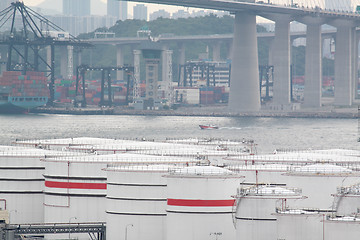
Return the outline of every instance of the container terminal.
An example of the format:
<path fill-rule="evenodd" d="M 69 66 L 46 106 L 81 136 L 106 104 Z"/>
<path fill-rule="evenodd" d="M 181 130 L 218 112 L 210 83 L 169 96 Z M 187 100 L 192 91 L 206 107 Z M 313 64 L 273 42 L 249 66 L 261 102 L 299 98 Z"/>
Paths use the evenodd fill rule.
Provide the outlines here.
<path fill-rule="evenodd" d="M 159 141 L 140 139 L 108 139 L 83 137 L 79 138 L 16 140 L 8 146 L 0 146 L 0 209 L 1 233 L 2 239 L 120 239 L 205 239 L 301 239 L 328 239 L 345 234 L 353 240 L 360 229 L 358 214 L 360 203 L 359 179 L 360 175 L 360 151 L 347 149 L 303 150 L 278 149 L 272 153 L 260 155 L 253 151 L 255 143 L 251 140 L 202 139 L 198 138 L 178 139 L 170 138 Z"/>

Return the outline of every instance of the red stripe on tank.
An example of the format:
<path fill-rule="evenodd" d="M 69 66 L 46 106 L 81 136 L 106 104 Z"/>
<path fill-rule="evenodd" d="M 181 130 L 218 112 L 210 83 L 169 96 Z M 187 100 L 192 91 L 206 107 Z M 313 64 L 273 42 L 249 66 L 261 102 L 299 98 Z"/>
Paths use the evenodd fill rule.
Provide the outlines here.
<path fill-rule="evenodd" d="M 167 205 L 178 206 L 198 207 L 222 207 L 233 206 L 235 201 L 235 199 L 221 200 L 202 200 L 184 199 L 167 199 Z"/>
<path fill-rule="evenodd" d="M 60 188 L 79 189 L 106 189 L 107 187 L 106 183 L 89 183 L 71 182 L 61 182 L 49 181 L 45 181 L 45 186 L 51 188 Z"/>

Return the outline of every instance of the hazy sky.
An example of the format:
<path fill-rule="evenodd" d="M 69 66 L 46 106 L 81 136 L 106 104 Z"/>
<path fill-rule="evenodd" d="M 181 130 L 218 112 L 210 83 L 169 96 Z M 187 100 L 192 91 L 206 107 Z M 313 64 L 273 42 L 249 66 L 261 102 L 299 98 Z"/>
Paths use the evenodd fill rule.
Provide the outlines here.
<path fill-rule="evenodd" d="M 148 7 L 148 13 L 150 13 L 156 11 L 160 9 L 164 9 L 167 11 L 172 13 L 177 11 L 180 9 L 187 9 L 183 7 L 170 6 L 168 5 L 150 4 L 146 4 Z M 32 6 L 40 4 L 40 3 L 46 1 L 44 0 L 23 0 L 24 3 L 29 6 Z M 136 2 L 130 2 L 129 0 L 128 4 L 128 8 L 129 14 L 133 15 L 132 14 L 133 6 L 137 4 Z M 105 3 L 108 1 L 104 0 L 100 0 Z M 195 9 L 190 9 L 190 13 L 193 10 Z M 58 0 L 60 1 L 62 0 Z M 198 10 L 197 8 L 196 10 Z"/>

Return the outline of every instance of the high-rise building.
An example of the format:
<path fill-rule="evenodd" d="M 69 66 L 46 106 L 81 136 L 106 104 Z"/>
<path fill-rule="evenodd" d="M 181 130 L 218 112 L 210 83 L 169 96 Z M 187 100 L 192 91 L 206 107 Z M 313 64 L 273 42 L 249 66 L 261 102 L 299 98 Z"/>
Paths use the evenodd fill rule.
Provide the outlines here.
<path fill-rule="evenodd" d="M 150 14 L 149 18 L 151 20 L 149 21 L 154 20 L 161 17 L 162 18 L 170 18 L 170 13 L 162 9 L 157 11 L 156 11 L 151 14 Z"/>
<path fill-rule="evenodd" d="M 336 0 L 325 0 L 325 8 L 330 10 L 347 11 L 353 11 L 351 0 L 340 0 L 342 1 Z"/>
<path fill-rule="evenodd" d="M 63 14 L 67 16 L 89 16 L 90 14 L 90 0 L 63 0 Z"/>
<path fill-rule="evenodd" d="M 115 17 L 120 20 L 126 20 L 127 18 L 127 1 L 113 0 L 108 0 L 107 3 L 107 15 Z"/>
<path fill-rule="evenodd" d="M 147 7 L 143 4 L 136 4 L 133 8 L 133 19 L 146 20 L 147 20 Z"/>

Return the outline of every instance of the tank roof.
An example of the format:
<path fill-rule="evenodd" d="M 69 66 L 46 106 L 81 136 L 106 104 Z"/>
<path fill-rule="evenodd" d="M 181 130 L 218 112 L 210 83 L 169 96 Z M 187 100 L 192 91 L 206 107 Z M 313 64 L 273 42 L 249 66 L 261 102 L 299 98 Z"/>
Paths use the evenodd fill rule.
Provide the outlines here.
<path fill-rule="evenodd" d="M 192 164 L 199 163 L 199 160 L 191 158 L 180 157 L 162 156 L 143 155 L 139 154 L 123 153 L 119 153 L 121 154 L 117 154 L 95 155 L 95 154 L 76 157 L 64 157 L 44 158 L 40 160 L 47 162 L 63 162 L 86 163 L 101 163 L 110 164 L 114 163 L 129 164 L 157 164 L 166 163 L 177 164 L 175 163 Z"/>
<path fill-rule="evenodd" d="M 335 165 L 331 164 L 315 164 L 311 165 L 308 165 L 295 168 L 290 172 L 293 173 L 306 173 L 325 174 L 330 174 L 347 173 L 351 173 L 352 171 L 350 169 Z"/>
<path fill-rule="evenodd" d="M 238 197 L 247 196 L 264 196 L 285 197 L 295 197 L 302 198 L 301 193 L 302 195 L 302 193 L 301 189 L 297 188 L 292 188 L 279 186 L 263 185 L 252 185 L 254 186 L 246 187 L 242 187 L 238 189 Z"/>
<path fill-rule="evenodd" d="M 169 176 L 206 176 L 236 176 L 237 174 L 231 171 L 224 168 L 217 167 L 213 166 L 193 166 L 189 167 L 181 168 L 174 169 L 169 171 Z"/>
<path fill-rule="evenodd" d="M 127 166 L 122 165 L 112 164 L 113 165 L 108 165 L 108 167 L 104 170 L 108 171 L 121 172 L 168 172 L 170 168 L 172 168 L 175 166 L 170 164 L 168 165 L 136 165 L 132 166 L 126 165 Z"/>

